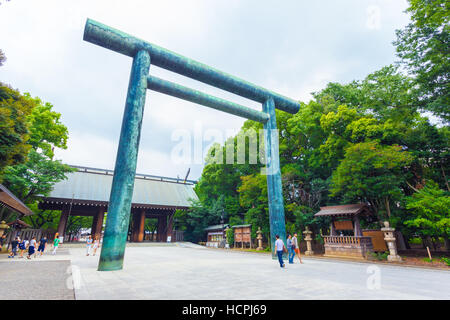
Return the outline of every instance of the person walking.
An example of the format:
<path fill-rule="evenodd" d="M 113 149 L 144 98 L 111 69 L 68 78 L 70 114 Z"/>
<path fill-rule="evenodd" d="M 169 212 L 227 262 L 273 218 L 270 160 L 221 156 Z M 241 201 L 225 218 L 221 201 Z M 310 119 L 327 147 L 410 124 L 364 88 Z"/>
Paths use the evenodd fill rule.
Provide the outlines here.
<path fill-rule="evenodd" d="M 16 238 L 12 240 L 10 244 L 11 246 L 11 251 L 9 255 L 8 254 L 8 258 L 14 258 L 17 253 L 17 248 L 21 238 L 17 237 Z"/>
<path fill-rule="evenodd" d="M 285 267 L 285 265 L 283 261 L 283 252 L 287 251 L 283 241 L 279 238 L 279 235 L 276 235 L 275 248 L 276 254 L 277 254 L 281 269 Z"/>
<path fill-rule="evenodd" d="M 298 244 L 297 233 L 294 233 L 294 237 L 292 238 L 293 242 L 294 255 L 297 254 L 298 258 L 300 263 L 303 264 L 301 257 L 299 245 Z"/>
<path fill-rule="evenodd" d="M 96 254 L 97 249 L 99 248 L 100 244 L 99 236 L 95 235 L 97 236 L 94 236 L 93 247 L 93 256 L 97 255 Z"/>
<path fill-rule="evenodd" d="M 57 233 L 56 232 L 55 237 L 53 243 L 53 248 L 52 255 L 55 255 L 60 242 L 59 234 Z"/>
<path fill-rule="evenodd" d="M 293 250 L 293 244 L 292 237 L 289 233 L 287 240 L 288 258 L 289 264 L 293 264 L 293 258 L 295 254 Z"/>
<path fill-rule="evenodd" d="M 23 255 L 26 249 L 28 244 L 28 240 L 22 239 L 24 240 L 20 240 L 20 236 L 19 239 L 19 244 L 18 246 L 20 251 L 20 255 L 19 258 L 23 258 Z"/>
<path fill-rule="evenodd" d="M 93 240 L 92 241 L 92 236 L 89 236 L 86 242 L 86 256 L 89 256 L 90 254 L 90 252 Z"/>
<path fill-rule="evenodd" d="M 44 235 L 44 237 L 40 239 L 39 244 L 38 251 L 38 255 L 36 256 L 42 256 L 45 250 L 45 248 L 47 243 L 47 239 Z"/>
<path fill-rule="evenodd" d="M 28 254 L 27 259 L 31 259 L 32 256 L 35 255 L 35 249 L 37 244 L 36 239 L 36 237 L 32 237 L 32 238 L 29 244 L 28 249 Z"/>

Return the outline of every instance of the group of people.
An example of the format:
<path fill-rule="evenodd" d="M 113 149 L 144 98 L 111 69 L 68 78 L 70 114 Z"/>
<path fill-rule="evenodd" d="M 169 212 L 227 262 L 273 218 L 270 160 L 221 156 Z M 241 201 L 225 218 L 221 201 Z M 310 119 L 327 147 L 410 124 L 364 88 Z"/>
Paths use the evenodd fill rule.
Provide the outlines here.
<path fill-rule="evenodd" d="M 301 264 L 303 263 L 301 257 L 299 246 L 298 244 L 297 233 L 296 234 L 295 232 L 293 237 L 289 234 L 287 238 L 287 249 L 283 242 L 279 237 L 279 235 L 276 235 L 275 248 L 276 254 L 277 254 L 281 269 L 285 267 L 285 264 L 283 260 L 283 254 L 284 252 L 288 253 L 288 256 L 289 264 L 293 264 L 295 255 L 297 254 L 298 259 Z"/>
<path fill-rule="evenodd" d="M 31 240 L 26 239 L 22 239 L 18 236 L 11 241 L 10 245 L 11 251 L 8 256 L 8 258 L 13 258 L 19 255 L 19 258 L 24 258 L 24 253 L 27 252 L 26 258 L 30 260 L 33 256 L 36 258 L 43 255 L 47 245 L 48 241 L 47 237 L 43 237 L 37 242 L 36 237 L 32 237 Z M 86 242 L 87 250 L 86 255 L 89 256 L 92 250 L 92 255 L 95 256 L 98 248 L 100 247 L 100 240 L 98 236 L 89 236 Z M 57 232 L 53 241 L 53 247 L 52 254 L 55 255 L 60 243 L 60 238 Z M 7 236 L 3 235 L 0 239 L 0 249 L 1 249 Z"/>
<path fill-rule="evenodd" d="M 89 236 L 86 242 L 86 256 L 88 256 L 91 254 L 91 250 L 93 250 L 93 254 L 91 255 L 95 256 L 98 248 L 99 248 L 100 244 L 100 240 L 98 236 L 97 235 L 93 236 L 95 237 Z"/>
<path fill-rule="evenodd" d="M 42 256 L 46 248 L 48 241 L 47 237 L 42 237 L 38 242 L 35 236 L 32 237 L 31 240 L 25 239 L 21 239 L 20 236 L 16 236 L 10 243 L 11 251 L 8 256 L 8 258 L 15 258 L 15 256 L 19 256 L 19 258 L 24 258 L 24 253 L 27 252 L 26 258 L 30 260 L 33 256 L 36 258 Z M 52 254 L 56 254 L 56 251 L 59 245 L 60 239 L 57 233 L 53 242 L 53 249 Z M 2 243 L 3 246 L 3 240 Z"/>

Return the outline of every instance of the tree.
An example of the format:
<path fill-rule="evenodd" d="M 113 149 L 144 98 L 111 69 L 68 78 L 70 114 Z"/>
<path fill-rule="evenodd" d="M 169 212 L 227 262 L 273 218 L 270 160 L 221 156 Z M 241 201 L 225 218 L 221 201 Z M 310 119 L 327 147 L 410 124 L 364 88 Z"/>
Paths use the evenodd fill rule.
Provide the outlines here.
<path fill-rule="evenodd" d="M 7 187 L 25 203 L 32 203 L 37 200 L 39 196 L 43 196 L 48 195 L 55 183 L 66 178 L 65 174 L 74 171 L 74 169 L 58 160 L 51 160 L 42 154 L 32 149 L 28 156 L 28 160 L 26 163 L 8 167 L 5 170 L 4 180 Z"/>
<path fill-rule="evenodd" d="M 21 118 L 14 116 L 11 127 L 22 127 L 23 137 L 21 142 L 17 137 L 18 145 L 27 150 L 27 154 L 22 151 L 20 161 L 18 155 L 15 162 L 9 161 L 9 165 L 4 168 L 1 177 L 5 186 L 26 204 L 31 205 L 35 203 L 39 197 L 48 195 L 55 183 L 66 178 L 65 174 L 75 170 L 58 160 L 53 160 L 54 148 L 67 148 L 68 129 L 60 121 L 60 114 L 52 110 L 53 106 L 48 103 L 44 103 L 38 98 L 33 98 L 27 93 L 23 95 L 6 87 L 2 87 L 2 97 L 9 97 L 3 105 L 25 105 L 29 107 L 29 113 Z M 41 227 L 52 222 L 52 213 L 38 209 L 37 206 L 32 206 L 35 213 L 34 217 L 25 217 L 24 220 L 35 226 Z M 12 152 L 10 147 L 5 152 L 9 157 Z M 15 112 L 21 116 L 26 113 Z"/>
<path fill-rule="evenodd" d="M 399 200 L 402 195 L 401 185 L 405 180 L 403 172 L 412 161 L 412 157 L 408 152 L 404 151 L 398 146 L 383 146 L 378 143 L 373 141 L 356 144 L 347 149 L 344 158 L 334 172 L 332 178 L 332 185 L 331 192 L 333 196 L 340 195 L 345 202 L 369 202 L 374 210 L 381 219 L 381 213 L 386 213 L 387 218 L 391 217 L 392 204 Z"/>
<path fill-rule="evenodd" d="M 0 82 L 0 183 L 2 180 L 2 173 L 5 167 L 21 163 L 25 161 L 31 146 L 28 142 L 29 138 L 29 116 L 37 104 L 26 96 L 22 96 L 19 92 Z"/>
<path fill-rule="evenodd" d="M 25 96 L 30 100 L 34 101 L 34 107 L 30 116 L 29 115 L 30 129 L 30 138 L 28 142 L 34 150 L 39 150 L 44 155 L 50 159 L 52 159 L 54 155 L 53 150 L 57 148 L 67 149 L 68 130 L 66 126 L 60 122 L 61 114 L 52 110 L 53 105 L 49 103 L 43 103 L 39 97 L 32 98 L 27 92 Z"/>
<path fill-rule="evenodd" d="M 420 97 L 420 104 L 423 110 L 429 110 L 446 121 L 450 121 L 450 84 L 449 80 L 450 72 L 450 3 L 445 0 L 435 0 L 431 1 L 415 0 L 409 0 L 410 7 L 405 11 L 411 14 L 412 21 L 402 30 L 397 30 L 397 39 L 394 43 L 397 48 L 397 54 L 401 58 L 403 63 L 409 70 L 414 75 Z"/>
<path fill-rule="evenodd" d="M 406 225 L 413 228 L 419 234 L 426 237 L 444 237 L 447 249 L 450 250 L 449 244 L 450 232 L 450 192 L 442 190 L 434 181 L 428 181 L 424 188 L 407 198 L 407 202 L 406 207 L 409 213 L 408 218 L 404 223 Z"/>
<path fill-rule="evenodd" d="M 67 144 L 68 132 L 66 126 L 60 122 L 60 114 L 52 110 L 52 105 L 48 103 L 44 103 L 38 98 L 32 98 L 28 93 L 23 96 L 28 101 L 32 102 L 33 108 L 31 113 L 27 118 L 29 130 L 29 138 L 27 141 L 31 148 L 28 154 L 28 159 L 26 162 L 10 166 L 6 168 L 3 177 L 5 185 L 25 203 L 32 203 L 37 200 L 37 196 L 44 196 L 48 194 L 55 183 L 64 179 L 66 174 L 75 170 L 58 160 L 53 160 L 53 152 L 54 148 L 67 148 Z"/>

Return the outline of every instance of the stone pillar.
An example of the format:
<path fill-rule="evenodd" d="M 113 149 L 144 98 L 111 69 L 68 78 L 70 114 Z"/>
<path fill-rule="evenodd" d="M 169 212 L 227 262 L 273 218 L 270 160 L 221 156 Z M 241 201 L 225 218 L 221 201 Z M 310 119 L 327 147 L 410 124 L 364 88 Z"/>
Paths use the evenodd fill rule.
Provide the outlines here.
<path fill-rule="evenodd" d="M 305 253 L 305 255 L 311 256 L 309 255 L 314 255 L 314 253 L 312 249 L 312 238 L 311 236 L 312 232 L 310 231 L 308 226 L 306 226 L 305 228 L 306 230 L 302 233 L 305 235 L 304 240 L 305 240 L 307 245 L 307 249 Z"/>
<path fill-rule="evenodd" d="M 69 215 L 69 210 L 67 209 L 63 209 L 61 212 L 60 220 L 59 222 L 57 231 L 59 235 L 59 237 L 64 237 L 64 235 L 68 219 Z"/>
<path fill-rule="evenodd" d="M 387 242 L 389 250 L 390 253 L 388 257 L 387 256 L 389 262 L 400 262 L 402 261 L 401 257 L 397 254 L 396 239 L 394 233 L 395 229 L 394 228 L 390 228 L 388 220 L 384 222 L 385 227 L 380 230 L 384 232 L 384 240 Z"/>
<path fill-rule="evenodd" d="M 175 242 L 175 238 L 174 240 L 172 236 L 173 223 L 174 215 L 175 211 L 173 211 L 168 217 L 167 234 L 167 240 L 168 240 L 170 236 L 170 240 L 171 238 L 170 242 Z"/>
<path fill-rule="evenodd" d="M 256 232 L 257 234 L 258 248 L 257 246 L 256 250 L 260 251 L 264 249 L 262 246 L 262 241 L 263 237 L 262 236 L 262 232 L 260 227 L 258 227 L 258 231 Z"/>

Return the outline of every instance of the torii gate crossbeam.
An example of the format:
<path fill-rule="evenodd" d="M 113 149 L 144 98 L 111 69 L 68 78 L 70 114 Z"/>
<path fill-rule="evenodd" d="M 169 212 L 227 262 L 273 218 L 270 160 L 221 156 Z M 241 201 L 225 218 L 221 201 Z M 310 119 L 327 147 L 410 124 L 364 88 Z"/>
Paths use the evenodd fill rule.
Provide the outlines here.
<path fill-rule="evenodd" d="M 275 112 L 275 108 L 291 113 L 296 113 L 300 106 L 299 102 L 283 96 L 170 51 L 87 18 L 83 40 L 90 42 L 133 58 L 131 72 L 116 161 L 103 243 L 98 270 L 103 271 L 119 270 L 123 268 L 123 264 L 136 169 L 137 158 L 146 93 L 147 89 L 153 90 L 225 112 L 263 123 L 266 156 L 267 178 L 271 240 L 273 248 L 276 233 L 282 240 L 286 238 L 285 222 L 280 169 L 278 139 Z M 262 103 L 262 112 L 167 81 L 148 75 L 151 64 L 188 77 L 255 101 Z"/>

